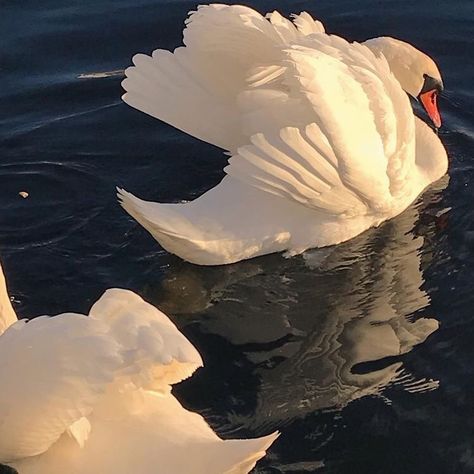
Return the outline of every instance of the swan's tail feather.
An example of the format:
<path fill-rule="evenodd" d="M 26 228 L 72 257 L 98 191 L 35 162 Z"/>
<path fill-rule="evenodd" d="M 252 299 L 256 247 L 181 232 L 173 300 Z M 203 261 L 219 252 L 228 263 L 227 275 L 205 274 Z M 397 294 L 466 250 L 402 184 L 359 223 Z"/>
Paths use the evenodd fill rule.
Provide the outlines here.
<path fill-rule="evenodd" d="M 122 189 L 117 188 L 117 196 L 123 208 L 157 240 L 164 249 L 190 262 L 198 263 L 203 254 L 207 255 L 210 265 L 220 264 L 214 255 L 218 241 L 213 241 L 206 233 L 206 229 L 190 221 L 186 216 L 184 211 L 186 204 L 167 204 L 144 201 L 138 198 Z"/>
<path fill-rule="evenodd" d="M 229 467 L 224 471 L 224 474 L 241 474 L 250 472 L 255 466 L 258 461 L 265 456 L 266 452 L 273 443 L 279 436 L 280 432 L 275 432 L 271 434 L 260 438 L 240 440 L 231 440 L 225 441 L 224 446 L 228 448 L 227 459 Z"/>
<path fill-rule="evenodd" d="M 118 201 L 125 211 L 139 223 L 148 230 L 149 221 L 146 217 L 146 210 L 145 206 L 146 202 L 138 198 L 132 194 L 128 192 L 123 189 L 116 187 Z"/>
<path fill-rule="evenodd" d="M 121 205 L 126 211 L 130 215 L 156 238 L 162 234 L 168 237 L 180 239 L 185 239 L 195 230 L 190 222 L 181 214 L 172 209 L 180 204 L 167 204 L 145 201 L 122 189 L 117 188 L 117 196 Z"/>
<path fill-rule="evenodd" d="M 151 222 L 147 219 L 145 209 L 145 202 L 134 196 L 133 194 L 129 193 L 123 189 L 117 187 L 117 197 L 122 208 L 132 217 L 147 230 L 152 234 L 150 227 Z"/>

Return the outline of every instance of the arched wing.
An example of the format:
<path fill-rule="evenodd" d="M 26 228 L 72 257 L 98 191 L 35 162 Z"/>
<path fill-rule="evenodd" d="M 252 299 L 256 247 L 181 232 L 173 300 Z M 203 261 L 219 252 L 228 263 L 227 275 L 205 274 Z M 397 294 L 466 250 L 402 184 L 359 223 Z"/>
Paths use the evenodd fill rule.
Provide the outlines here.
<path fill-rule="evenodd" d="M 229 166 L 225 168 L 226 173 L 264 191 L 292 200 L 309 207 L 332 214 L 360 215 L 366 213 L 366 205 L 359 197 L 344 185 L 339 174 L 338 162 L 332 149 L 317 125 L 313 123 L 303 128 L 286 127 L 273 134 L 256 134 L 251 137 L 251 145 L 239 148 L 238 153 L 229 159 Z"/>
<path fill-rule="evenodd" d="M 123 99 L 126 103 L 191 135 L 227 150 L 235 151 L 238 146 L 246 143 L 247 139 L 242 129 L 241 115 L 236 102 L 237 96 L 248 87 L 249 76 L 255 76 L 260 66 L 278 63 L 282 56 L 282 50 L 292 42 L 307 35 L 325 31 L 320 22 L 314 20 L 306 13 L 294 16 L 294 24 L 276 12 L 267 15 L 267 19 L 253 9 L 239 5 L 212 4 L 198 7 L 197 11 L 191 13 L 183 33 L 185 46 L 175 49 L 173 53 L 158 49 L 150 56 L 139 53 L 133 57 L 134 66 L 126 70 L 126 78 L 122 84 L 126 92 Z"/>

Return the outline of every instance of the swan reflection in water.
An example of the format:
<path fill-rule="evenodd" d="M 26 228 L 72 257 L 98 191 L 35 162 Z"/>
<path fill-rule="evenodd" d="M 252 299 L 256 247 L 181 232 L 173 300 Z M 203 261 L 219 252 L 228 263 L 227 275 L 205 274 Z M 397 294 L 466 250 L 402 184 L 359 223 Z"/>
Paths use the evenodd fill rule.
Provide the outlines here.
<path fill-rule="evenodd" d="M 342 245 L 308 252 L 302 257 L 287 259 L 273 255 L 229 266 L 211 268 L 179 263 L 165 277 L 158 287 L 148 289 L 149 295 L 162 310 L 173 315 L 179 326 L 197 325 L 201 333 L 218 335 L 243 353 L 258 381 L 252 413 L 233 421 L 242 425 L 279 426 L 318 410 L 343 407 L 355 399 L 370 395 L 384 397 L 383 393 L 387 386 L 396 384 L 411 393 L 436 389 L 439 383 L 427 374 L 411 375 L 403 366 L 404 355 L 423 342 L 438 328 L 438 322 L 429 311 L 429 297 L 423 289 L 423 270 L 429 263 L 429 241 L 445 217 L 440 200 L 440 191 L 447 186 L 447 177 L 398 217 Z"/>

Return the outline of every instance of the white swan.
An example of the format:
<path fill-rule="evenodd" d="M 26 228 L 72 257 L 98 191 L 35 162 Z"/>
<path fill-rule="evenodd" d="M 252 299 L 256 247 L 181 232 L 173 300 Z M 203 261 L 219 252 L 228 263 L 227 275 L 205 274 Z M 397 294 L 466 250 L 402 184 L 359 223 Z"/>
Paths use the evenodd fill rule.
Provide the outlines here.
<path fill-rule="evenodd" d="M 277 437 L 276 433 L 258 439 L 225 441 L 219 438 L 199 414 L 185 410 L 171 393 L 171 385 L 191 375 L 202 363 L 199 353 L 166 316 L 131 291 L 111 288 L 92 306 L 89 317 L 80 314 L 66 313 L 52 318 L 45 316 L 28 321 L 17 321 L 9 300 L 2 271 L 0 266 L 0 329 L 4 331 L 0 338 L 0 462 L 11 466 L 23 474 L 83 474 L 87 473 L 114 474 L 198 474 L 247 473 Z"/>
<path fill-rule="evenodd" d="M 152 57 L 140 54 L 133 57 L 134 66 L 126 70 L 123 101 L 200 139 L 223 148 L 231 155 L 225 177 L 220 184 L 190 203 L 164 204 L 143 201 L 120 189 L 119 197 L 125 210 L 149 231 L 165 249 L 191 262 L 205 265 L 226 264 L 268 253 L 283 251 L 292 256 L 310 248 L 340 243 L 400 213 L 430 184 L 447 172 L 447 158 L 445 149 L 433 131 L 414 114 L 407 94 L 420 100 L 435 125 L 441 126 L 435 98 L 443 86 L 439 71 L 433 60 L 407 43 L 388 37 L 372 39 L 360 45 L 326 33 L 321 23 L 303 12 L 289 21 L 276 12 L 263 16 L 248 7 L 217 5 L 200 6 L 188 19 L 184 33 L 184 45 L 173 52 L 155 50 Z"/>

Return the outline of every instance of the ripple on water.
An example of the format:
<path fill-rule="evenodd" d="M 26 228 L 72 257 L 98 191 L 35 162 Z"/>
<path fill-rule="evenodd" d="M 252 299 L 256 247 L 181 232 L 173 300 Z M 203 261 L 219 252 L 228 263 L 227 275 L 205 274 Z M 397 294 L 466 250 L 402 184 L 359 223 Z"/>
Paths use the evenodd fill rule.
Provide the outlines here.
<path fill-rule="evenodd" d="M 9 163 L 0 165 L 0 199 L 2 203 L 2 212 L 0 216 L 0 241 L 2 247 L 19 248 L 41 246 L 60 241 L 81 228 L 101 212 L 102 207 L 95 198 L 96 191 L 102 183 L 101 179 L 89 171 L 85 166 L 74 163 L 44 162 Z M 19 194 L 24 192 L 29 195 L 25 198 Z"/>

